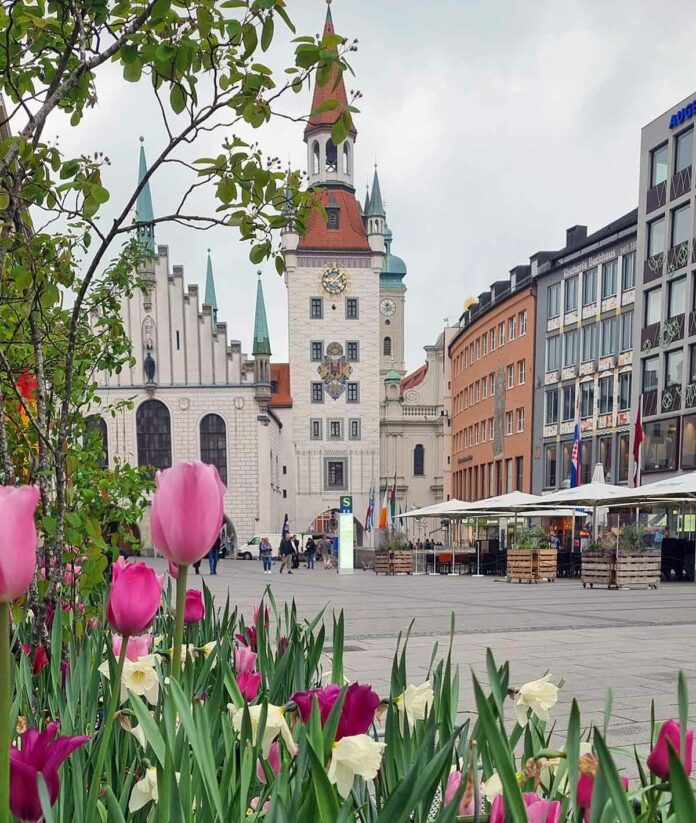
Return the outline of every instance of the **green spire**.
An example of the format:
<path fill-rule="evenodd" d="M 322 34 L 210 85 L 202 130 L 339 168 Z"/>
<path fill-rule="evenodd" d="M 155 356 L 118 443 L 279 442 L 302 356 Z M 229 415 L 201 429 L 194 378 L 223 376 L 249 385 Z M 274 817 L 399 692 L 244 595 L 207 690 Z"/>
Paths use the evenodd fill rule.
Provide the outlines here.
<path fill-rule="evenodd" d="M 136 221 L 139 223 L 145 223 L 149 225 L 139 227 L 137 231 L 139 242 L 151 252 L 155 253 L 154 234 L 154 215 L 149 180 L 139 192 L 136 203 Z M 143 180 L 148 171 L 144 147 L 144 139 L 141 135 L 140 139 L 139 176 L 139 181 Z"/>
<path fill-rule="evenodd" d="M 252 353 L 254 356 L 259 355 L 271 355 L 271 351 L 268 327 L 261 278 L 260 270 L 258 273 L 256 305 L 253 348 Z"/>
<path fill-rule="evenodd" d="M 373 181 L 369 212 L 370 216 L 385 216 L 385 211 L 383 206 L 378 174 L 376 164 Z"/>
<path fill-rule="evenodd" d="M 364 205 L 363 210 L 363 214 L 365 215 L 369 214 L 370 206 L 370 195 L 369 188 L 366 184 L 366 191 Z"/>
<path fill-rule="evenodd" d="M 213 309 L 216 316 L 218 307 L 217 305 L 215 287 L 210 252 L 209 248 L 208 251 L 206 278 L 204 305 L 210 305 Z"/>

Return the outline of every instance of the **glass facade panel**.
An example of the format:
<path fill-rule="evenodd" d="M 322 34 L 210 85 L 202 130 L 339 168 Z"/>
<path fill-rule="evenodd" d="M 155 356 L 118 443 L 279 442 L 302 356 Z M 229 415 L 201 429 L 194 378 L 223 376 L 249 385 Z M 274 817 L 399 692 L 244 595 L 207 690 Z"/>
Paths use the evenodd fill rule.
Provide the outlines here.
<path fill-rule="evenodd" d="M 586 306 L 596 302 L 597 286 L 596 282 L 597 276 L 597 268 L 583 272 L 583 306 Z"/>
<path fill-rule="evenodd" d="M 633 325 L 633 312 L 628 312 L 621 315 L 621 333 L 620 348 L 621 352 L 632 350 L 633 333 L 632 335 Z"/>
<path fill-rule="evenodd" d="M 668 171 L 668 144 L 655 149 L 651 153 L 651 163 L 650 186 L 653 187 L 663 182 L 667 179 Z"/>
<path fill-rule="evenodd" d="M 580 384 L 580 411 L 581 417 L 585 418 L 592 417 L 594 412 L 594 379 Z"/>
<path fill-rule="evenodd" d="M 645 293 L 645 315 L 644 322 L 645 326 L 649 326 L 661 321 L 661 301 L 662 293 L 661 288 L 657 288 Z"/>
<path fill-rule="evenodd" d="M 624 255 L 622 259 L 622 291 L 632 290 L 635 286 L 635 252 L 633 252 Z"/>
<path fill-rule="evenodd" d="M 563 403 L 562 404 L 562 420 L 566 421 L 574 419 L 575 415 L 575 385 L 568 386 L 564 386 L 562 390 Z"/>
<path fill-rule="evenodd" d="M 665 248 L 665 219 L 663 217 L 649 223 L 648 228 L 648 258 L 664 252 Z"/>
<path fill-rule="evenodd" d="M 547 425 L 558 423 L 558 390 L 556 389 L 546 391 L 546 408 L 545 421 Z"/>
<path fill-rule="evenodd" d="M 602 298 L 604 299 L 616 295 L 617 291 L 617 260 L 612 260 L 602 264 Z"/>
<path fill-rule="evenodd" d="M 682 446 L 681 465 L 682 469 L 696 469 L 696 415 L 686 415 L 682 420 L 683 431 L 682 438 Z"/>
<path fill-rule="evenodd" d="M 665 355 L 665 388 L 674 387 L 681 387 L 683 379 L 683 349 L 673 350 Z"/>
<path fill-rule="evenodd" d="M 691 167 L 692 163 L 693 145 L 693 129 L 690 129 L 677 137 L 675 143 L 675 175 L 687 168 Z"/>
<path fill-rule="evenodd" d="M 677 452 L 679 439 L 678 434 L 679 422 L 677 417 L 649 422 L 644 424 L 644 440 L 642 444 L 642 470 L 647 471 L 673 471 L 677 469 Z"/>
<path fill-rule="evenodd" d="M 671 245 L 673 247 L 690 239 L 691 235 L 692 223 L 690 209 L 690 204 L 687 204 L 677 209 L 672 212 Z"/>
<path fill-rule="evenodd" d="M 578 289 L 578 276 L 574 276 L 565 280 L 564 285 L 564 311 L 567 313 L 577 309 Z"/>
<path fill-rule="evenodd" d="M 644 360 L 643 363 L 642 386 L 642 391 L 647 392 L 656 391 L 658 384 L 659 356 L 654 356 Z"/>

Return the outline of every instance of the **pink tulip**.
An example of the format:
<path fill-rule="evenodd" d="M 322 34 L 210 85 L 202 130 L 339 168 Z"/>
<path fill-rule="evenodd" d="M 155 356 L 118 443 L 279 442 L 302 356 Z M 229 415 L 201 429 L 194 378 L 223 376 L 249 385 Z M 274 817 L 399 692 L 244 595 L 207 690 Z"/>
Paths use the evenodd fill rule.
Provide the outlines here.
<path fill-rule="evenodd" d="M 186 591 L 184 613 L 184 623 L 189 624 L 199 622 L 205 617 L 205 608 L 202 593 L 200 590 L 191 589 Z"/>
<path fill-rule="evenodd" d="M 32 675 L 38 675 L 44 667 L 48 665 L 49 661 L 45 647 L 43 645 L 39 645 L 33 660 L 32 669 Z M 31 655 L 31 646 L 22 643 L 21 647 L 23 652 L 28 655 Z"/>
<path fill-rule="evenodd" d="M 38 789 L 38 774 L 41 773 L 46 783 L 51 804 L 55 804 L 60 788 L 58 770 L 62 763 L 74 751 L 88 742 L 90 738 L 85 736 L 73 737 L 56 737 L 59 724 L 52 721 L 42 733 L 33 728 L 26 731 L 21 735 L 21 748 L 10 747 L 10 807 L 12 812 L 18 819 L 27 823 L 35 823 L 43 818 Z"/>
<path fill-rule="evenodd" d="M 587 773 L 581 773 L 578 779 L 576 795 L 576 801 L 578 806 L 586 811 L 590 809 L 591 805 L 592 796 L 594 788 L 594 775 Z M 619 777 L 625 789 L 628 790 L 629 784 L 628 778 L 624 776 Z"/>
<path fill-rule="evenodd" d="M 242 672 L 236 675 L 236 681 L 241 693 L 247 702 L 251 702 L 257 695 L 260 687 L 262 678 L 261 673 L 246 672 Z"/>
<path fill-rule="evenodd" d="M 136 661 L 140 658 L 148 655 L 152 645 L 153 637 L 150 633 L 146 635 L 128 637 L 127 642 L 126 658 L 131 661 Z M 118 659 L 121 653 L 123 640 L 122 635 L 114 634 L 112 638 L 112 647 L 114 656 Z"/>
<path fill-rule="evenodd" d="M 64 570 L 63 575 L 63 580 L 66 585 L 73 585 L 77 580 L 81 573 L 81 565 L 76 565 L 73 567 L 68 567 Z"/>
<path fill-rule="evenodd" d="M 237 673 L 248 672 L 252 672 L 255 670 L 257 658 L 257 654 L 247 647 L 236 647 L 234 650 L 235 670 Z"/>
<path fill-rule="evenodd" d="M 271 745 L 267 759 L 272 772 L 276 777 L 279 773 L 281 764 L 280 753 L 280 749 L 278 741 L 274 741 Z M 266 776 L 260 757 L 257 761 L 256 774 L 258 779 L 261 783 L 266 784 Z"/>
<path fill-rule="evenodd" d="M 179 574 L 179 567 L 174 563 L 170 560 L 168 563 L 168 570 L 171 577 L 178 580 Z"/>
<path fill-rule="evenodd" d="M 151 513 L 151 533 L 154 546 L 167 559 L 179 565 L 189 565 L 202 559 L 213 545 L 220 531 L 223 521 L 225 488 L 215 467 L 198 461 L 182 463 L 158 473 L 156 478 L 157 488 L 153 499 Z"/>
<path fill-rule="evenodd" d="M 112 580 L 116 579 L 119 573 L 125 570 L 130 565 L 126 559 L 123 555 L 119 555 L 116 561 L 112 565 Z"/>
<path fill-rule="evenodd" d="M 257 627 L 260 610 L 260 606 L 256 605 L 253 609 L 253 625 Z M 266 606 L 264 609 L 264 627 L 268 628 L 270 620 L 269 615 L 269 611 Z"/>
<path fill-rule="evenodd" d="M 687 775 L 691 775 L 692 767 L 693 731 L 687 731 L 685 735 L 685 756 L 681 757 L 681 727 L 678 721 L 672 719 L 664 722 L 661 727 L 654 747 L 647 758 L 647 766 L 652 773 L 663 780 L 669 780 L 669 766 L 668 743 L 672 746 L 677 755 L 681 759 Z"/>
<path fill-rule="evenodd" d="M 336 742 L 343 737 L 367 733 L 369 728 L 373 721 L 375 712 L 381 701 L 378 695 L 372 690 L 371 686 L 352 683 L 347 688 L 335 738 Z M 303 722 L 308 723 L 310 716 L 315 695 L 318 702 L 322 727 L 326 722 L 332 709 L 342 690 L 338 684 L 332 684 L 323 688 L 310 690 L 293 694 L 290 700 L 296 704 L 298 711 Z"/>
<path fill-rule="evenodd" d="M 39 497 L 39 489 L 35 486 L 26 486 L 16 487 L 0 485 L 0 602 L 11 602 L 24 594 L 32 582 L 36 567 L 36 556 L 37 534 L 34 520 L 35 512 Z"/>
<path fill-rule="evenodd" d="M 235 639 L 237 640 L 244 646 L 251 648 L 253 651 L 257 651 L 257 632 L 256 628 L 252 626 L 245 627 L 244 633 L 235 633 Z"/>
<path fill-rule="evenodd" d="M 448 806 L 453 802 L 460 787 L 463 777 L 461 771 L 455 770 L 450 775 L 446 787 L 443 800 L 444 806 Z M 474 815 L 475 807 L 475 797 L 472 795 L 467 804 L 466 791 L 460 801 L 457 813 L 460 816 L 469 816 Z"/>
<path fill-rule="evenodd" d="M 114 630 L 124 636 L 142 635 L 151 625 L 160 606 L 163 583 L 163 576 L 156 575 L 153 569 L 144 563 L 127 564 L 124 569 L 116 562 L 112 568 L 112 583 L 107 603 L 107 619 Z"/>
<path fill-rule="evenodd" d="M 535 792 L 522 793 L 527 815 L 527 823 L 560 823 L 561 817 L 561 803 L 557 801 L 549 801 L 540 797 Z M 505 823 L 505 807 L 503 795 L 497 795 L 493 802 L 489 819 L 489 823 Z"/>

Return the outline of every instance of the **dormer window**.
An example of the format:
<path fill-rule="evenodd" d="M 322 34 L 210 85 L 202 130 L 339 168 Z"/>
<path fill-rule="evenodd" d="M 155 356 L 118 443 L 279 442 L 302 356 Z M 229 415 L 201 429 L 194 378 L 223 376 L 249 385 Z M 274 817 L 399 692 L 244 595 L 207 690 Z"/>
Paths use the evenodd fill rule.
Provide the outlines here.
<path fill-rule="evenodd" d="M 328 228 L 335 230 L 339 228 L 339 213 L 340 209 L 337 207 L 327 207 Z"/>

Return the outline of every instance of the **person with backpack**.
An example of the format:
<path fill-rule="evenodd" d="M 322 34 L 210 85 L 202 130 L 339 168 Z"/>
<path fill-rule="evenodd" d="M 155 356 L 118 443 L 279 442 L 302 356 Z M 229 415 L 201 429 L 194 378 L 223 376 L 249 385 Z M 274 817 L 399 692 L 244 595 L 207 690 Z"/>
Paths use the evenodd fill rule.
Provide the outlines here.
<path fill-rule="evenodd" d="M 259 549 L 260 556 L 262 561 L 264 574 L 271 574 L 272 568 L 272 547 L 267 537 L 263 537 L 260 542 Z"/>
<path fill-rule="evenodd" d="M 279 573 L 282 573 L 284 569 L 287 569 L 288 574 L 292 574 L 292 564 L 294 552 L 294 547 L 292 542 L 288 533 L 284 533 L 281 542 L 280 547 L 281 563 Z"/>

